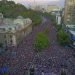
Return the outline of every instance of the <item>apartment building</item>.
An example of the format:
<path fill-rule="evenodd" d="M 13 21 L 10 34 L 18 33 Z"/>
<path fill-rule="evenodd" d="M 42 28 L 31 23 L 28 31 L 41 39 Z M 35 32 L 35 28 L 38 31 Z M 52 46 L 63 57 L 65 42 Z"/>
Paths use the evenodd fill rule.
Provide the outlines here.
<path fill-rule="evenodd" d="M 24 19 L 22 16 L 18 16 L 16 19 L 4 18 L 3 19 L 3 15 L 0 15 L 0 22 L 1 20 L 0 27 L 0 46 L 7 47 L 13 46 L 17 46 L 24 38 L 25 37 L 32 31 L 32 20 L 29 18 Z"/>
<path fill-rule="evenodd" d="M 75 0 L 65 0 L 65 4 L 64 17 L 64 21 L 65 25 L 75 25 Z"/>
<path fill-rule="evenodd" d="M 65 0 L 65 4 L 64 15 L 64 23 L 66 26 L 66 28 L 70 35 L 70 37 L 72 41 L 74 46 L 75 46 L 75 0 Z"/>

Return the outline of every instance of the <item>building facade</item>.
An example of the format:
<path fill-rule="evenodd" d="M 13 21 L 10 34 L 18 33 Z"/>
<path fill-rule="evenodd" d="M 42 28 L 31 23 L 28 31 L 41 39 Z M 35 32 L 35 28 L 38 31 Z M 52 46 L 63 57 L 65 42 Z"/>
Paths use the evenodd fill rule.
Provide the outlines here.
<path fill-rule="evenodd" d="M 56 21 L 57 25 L 61 25 L 62 20 L 61 22 L 62 18 L 62 10 L 57 10 L 59 9 L 51 11 L 51 14 L 55 16 L 56 17 Z"/>
<path fill-rule="evenodd" d="M 43 4 L 39 5 L 41 4 L 36 5 L 38 4 L 34 5 L 31 5 L 30 9 L 37 11 L 44 12 L 42 13 L 46 12 L 49 13 L 53 11 L 54 10 L 61 10 L 62 8 L 56 5 L 51 5 L 45 4 L 47 5 Z"/>
<path fill-rule="evenodd" d="M 47 5 L 47 7 L 46 11 L 49 13 L 55 10 L 61 10 L 61 7 L 54 5 Z"/>
<path fill-rule="evenodd" d="M 3 20 L 1 24 L 0 25 L 0 45 L 4 47 L 17 46 L 24 38 L 25 37 L 32 31 L 32 20 L 28 18 L 26 19 L 22 18 L 24 17 L 19 16 L 18 18 L 14 19 L 3 18 Z"/>
<path fill-rule="evenodd" d="M 75 0 L 65 0 L 65 4 L 64 17 L 64 24 L 67 25 L 75 25 Z"/>

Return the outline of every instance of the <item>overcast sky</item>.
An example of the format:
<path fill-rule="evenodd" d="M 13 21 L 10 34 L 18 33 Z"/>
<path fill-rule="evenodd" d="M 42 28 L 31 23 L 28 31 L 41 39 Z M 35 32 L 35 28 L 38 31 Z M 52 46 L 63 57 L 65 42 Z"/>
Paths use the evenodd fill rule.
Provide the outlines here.
<path fill-rule="evenodd" d="M 34 3 L 34 2 L 35 1 L 35 3 L 39 4 L 55 4 L 61 6 L 65 5 L 64 4 L 64 0 L 62 0 L 12 0 L 18 3 L 27 4 L 25 5 L 30 4 Z"/>

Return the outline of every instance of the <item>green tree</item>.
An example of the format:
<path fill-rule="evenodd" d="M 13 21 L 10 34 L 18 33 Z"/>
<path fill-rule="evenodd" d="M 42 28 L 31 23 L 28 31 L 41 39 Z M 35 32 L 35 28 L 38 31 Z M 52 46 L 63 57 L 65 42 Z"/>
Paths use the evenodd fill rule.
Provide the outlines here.
<path fill-rule="evenodd" d="M 44 31 L 45 34 L 48 34 L 49 32 L 49 28 L 47 26 Z"/>
<path fill-rule="evenodd" d="M 57 34 L 57 38 L 60 44 L 63 45 L 67 45 L 71 43 L 68 33 L 67 33 L 62 29 L 58 31 Z"/>
<path fill-rule="evenodd" d="M 38 52 L 47 47 L 48 47 L 49 43 L 48 37 L 42 32 L 38 32 L 40 33 L 37 33 L 37 35 L 35 39 L 34 45 L 36 49 Z"/>
<path fill-rule="evenodd" d="M 18 16 L 23 16 L 25 18 L 31 18 L 33 22 L 33 25 L 39 25 L 39 22 L 40 24 L 42 20 L 39 14 L 40 13 L 38 13 L 35 11 L 33 11 L 29 9 L 29 10 L 23 5 L 18 3 L 17 5 L 14 1 L 11 1 L 3 0 L 1 1 L 0 2 L 0 12 L 3 13 L 4 17 L 7 18 L 16 18 Z M 6 1 L 6 3 L 4 2 Z"/>
<path fill-rule="evenodd" d="M 55 26 L 57 30 L 58 31 L 62 29 L 62 25 L 57 25 Z"/>

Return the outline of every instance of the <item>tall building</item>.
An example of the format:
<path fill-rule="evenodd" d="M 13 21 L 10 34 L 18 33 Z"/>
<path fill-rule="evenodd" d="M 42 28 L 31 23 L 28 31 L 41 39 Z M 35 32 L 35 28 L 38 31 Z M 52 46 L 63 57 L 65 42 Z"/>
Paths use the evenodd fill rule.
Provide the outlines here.
<path fill-rule="evenodd" d="M 65 0 L 65 4 L 64 17 L 64 24 L 67 25 L 75 25 L 75 0 Z"/>
<path fill-rule="evenodd" d="M 72 41 L 73 46 L 75 47 L 75 0 L 65 0 L 65 4 L 64 17 L 64 23 L 66 26 L 66 28 L 69 34 L 70 38 Z"/>

